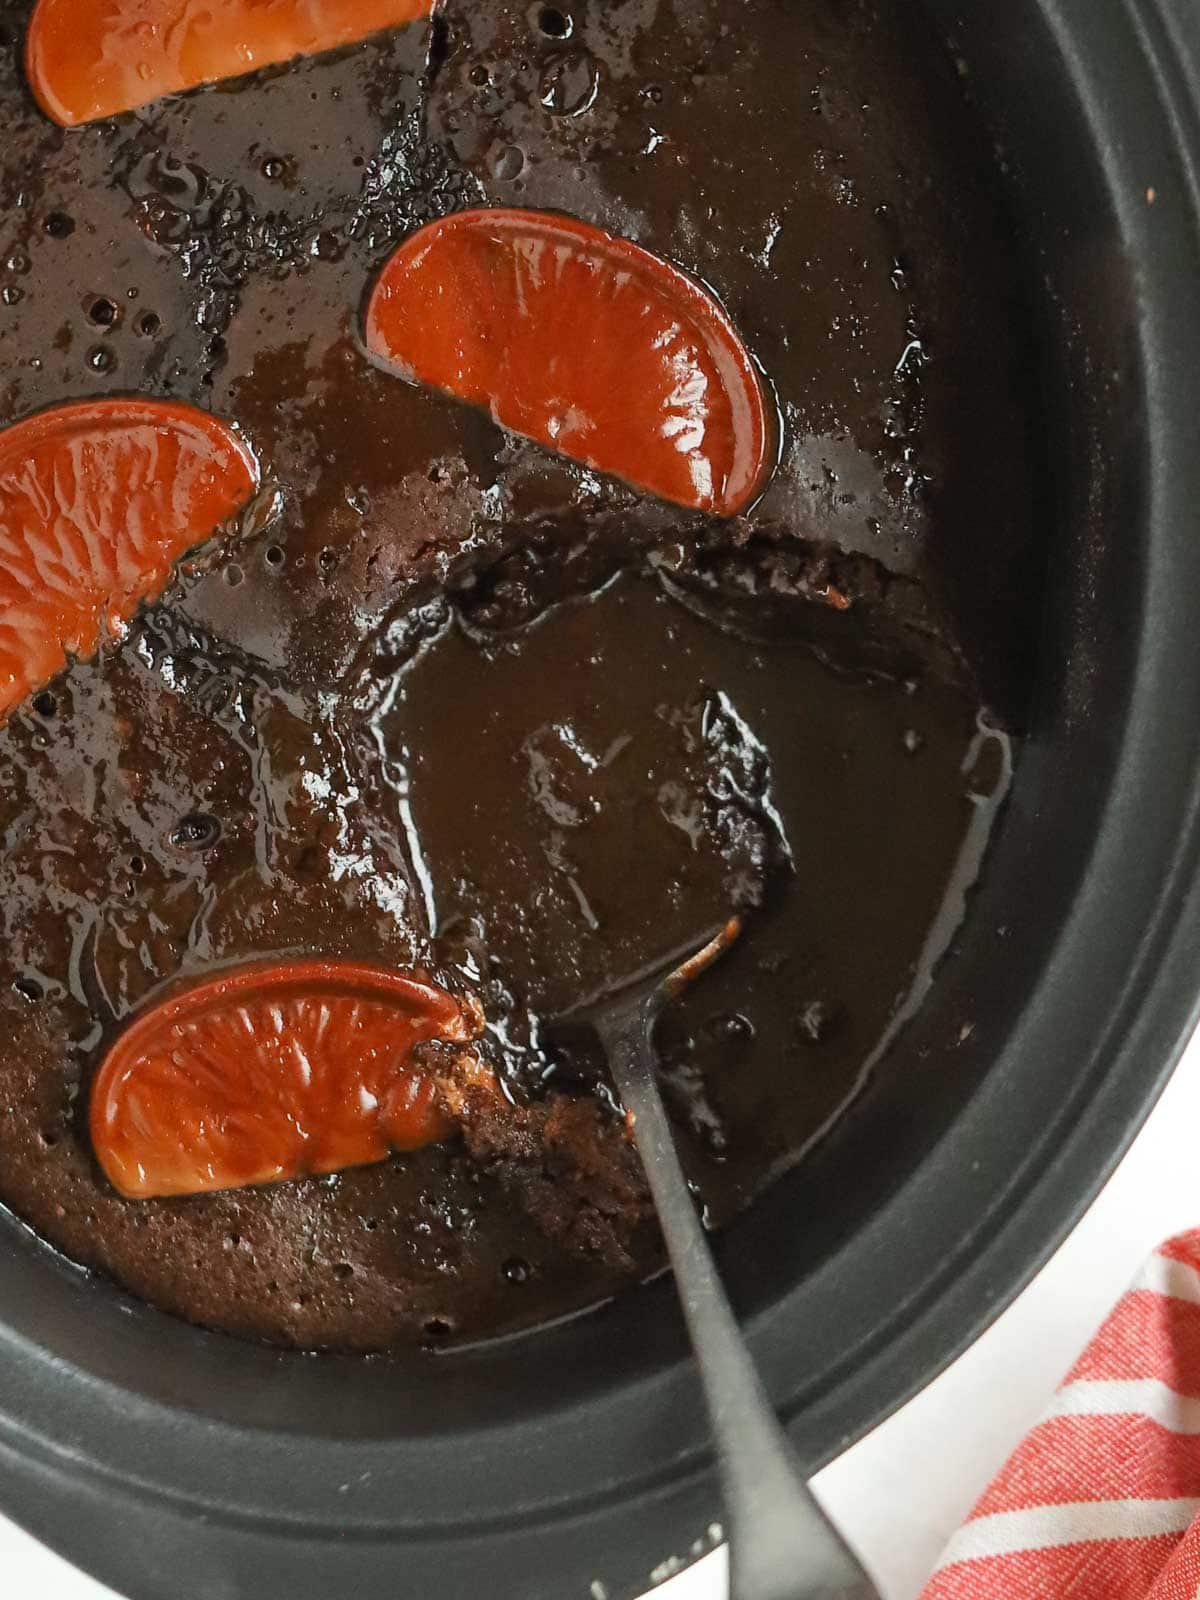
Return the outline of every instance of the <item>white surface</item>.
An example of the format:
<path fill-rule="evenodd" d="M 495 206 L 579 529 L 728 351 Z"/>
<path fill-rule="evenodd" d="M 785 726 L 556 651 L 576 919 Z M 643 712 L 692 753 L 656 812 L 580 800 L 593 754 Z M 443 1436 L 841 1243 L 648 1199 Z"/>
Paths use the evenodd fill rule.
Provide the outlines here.
<path fill-rule="evenodd" d="M 1139 1139 L 1088 1215 L 1032 1285 L 973 1348 L 924 1392 L 822 1473 L 815 1483 L 820 1497 L 872 1570 L 886 1600 L 914 1600 L 945 1541 L 1020 1437 L 1035 1420 L 1064 1373 L 1152 1247 L 1171 1233 L 1200 1224 L 1200 1173 L 1195 1158 L 1196 1130 L 1200 1125 L 1200 1042 L 1195 1041 Z M 109 1591 L 81 1575 L 0 1518 L 0 1570 L 3 1594 L 50 1600 L 114 1600 Z M 655 1600 L 723 1600 L 724 1553 L 718 1553 L 655 1591 Z M 914 1479 L 912 1463 L 920 1460 L 920 1475 Z"/>

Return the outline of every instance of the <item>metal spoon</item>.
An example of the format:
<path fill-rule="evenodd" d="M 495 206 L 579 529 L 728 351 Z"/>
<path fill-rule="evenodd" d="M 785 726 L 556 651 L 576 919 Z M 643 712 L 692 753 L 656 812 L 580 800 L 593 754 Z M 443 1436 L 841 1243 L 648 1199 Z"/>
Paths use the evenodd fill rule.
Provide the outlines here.
<path fill-rule="evenodd" d="M 631 983 L 599 992 L 557 1020 L 557 1026 L 593 1031 L 605 1049 L 615 1086 L 632 1121 L 632 1130 L 653 1197 L 705 1393 L 723 1493 L 729 1550 L 731 1600 L 878 1600 L 879 1593 L 814 1498 L 764 1390 L 721 1283 L 678 1158 L 670 1126 L 657 1085 L 653 1032 L 660 1012 L 733 944 L 742 929 L 736 918 L 708 935 L 698 948 L 669 957 Z"/>

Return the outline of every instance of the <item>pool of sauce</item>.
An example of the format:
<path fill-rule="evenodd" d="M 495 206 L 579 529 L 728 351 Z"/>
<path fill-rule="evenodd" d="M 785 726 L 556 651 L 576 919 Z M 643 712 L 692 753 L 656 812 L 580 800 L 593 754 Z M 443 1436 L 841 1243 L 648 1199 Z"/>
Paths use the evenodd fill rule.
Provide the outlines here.
<path fill-rule="evenodd" d="M 452 0 L 430 24 L 67 134 L 40 118 L 20 77 L 26 5 L 1 6 L 0 99 L 10 136 L 0 174 L 0 421 L 66 398 L 129 390 L 185 398 L 238 422 L 260 455 L 267 487 L 238 529 L 197 556 L 117 648 L 71 668 L 0 730 L 0 1195 L 55 1246 L 167 1309 L 202 1323 L 281 1342 L 366 1349 L 484 1337 L 592 1303 L 659 1265 L 645 1190 L 597 1061 L 548 1044 L 544 1022 L 578 994 L 736 903 L 749 914 L 741 944 L 663 1023 L 664 1081 L 709 1218 L 719 1222 L 807 1148 L 872 1070 L 904 1071 L 902 1018 L 924 993 L 959 915 L 1009 764 L 1001 727 L 1020 732 L 1038 604 L 1036 449 L 1008 222 L 949 63 L 906 6 L 742 0 L 735 29 L 717 0 L 575 0 L 561 8 Z M 728 525 L 677 511 L 503 434 L 483 416 L 377 371 L 360 348 L 359 313 L 375 269 L 411 228 L 456 207 L 491 202 L 566 209 L 667 255 L 711 285 L 763 366 L 783 424 L 782 460 L 760 504 Z M 106 1185 L 89 1151 L 82 1108 L 105 1040 L 167 981 L 226 961 L 310 950 L 413 965 L 482 998 L 512 1114 L 469 1126 L 463 1140 L 356 1172 L 188 1200 L 125 1202 Z"/>

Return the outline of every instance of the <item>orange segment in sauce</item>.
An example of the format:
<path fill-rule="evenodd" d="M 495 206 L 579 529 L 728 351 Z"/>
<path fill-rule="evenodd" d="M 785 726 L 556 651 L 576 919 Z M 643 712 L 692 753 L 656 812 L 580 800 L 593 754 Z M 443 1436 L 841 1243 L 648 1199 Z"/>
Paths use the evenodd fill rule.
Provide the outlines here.
<path fill-rule="evenodd" d="M 726 312 L 699 282 L 641 247 L 582 222 L 555 214 L 495 208 L 456 213 L 416 231 L 388 260 L 367 307 L 367 346 L 401 375 L 486 409 L 499 424 L 583 463 L 690 509 L 732 516 L 758 495 L 769 469 L 774 436 L 761 378 Z"/>
<path fill-rule="evenodd" d="M 129 1198 L 192 1194 L 284 1180 L 382 1161 L 392 1151 L 410 1151 L 447 1138 L 456 1130 L 434 1078 L 413 1063 L 414 1047 L 431 1039 L 465 1043 L 477 1030 L 474 1017 L 437 985 L 372 965 L 316 958 L 281 964 L 252 964 L 191 987 L 142 1014 L 118 1037 L 98 1071 L 90 1102 L 90 1132 L 99 1163 L 117 1190 Z"/>
<path fill-rule="evenodd" d="M 210 537 L 253 496 L 258 480 L 256 463 L 246 443 L 224 422 L 185 404 L 131 399 L 109 399 L 62 406 L 33 415 L 0 433 L 0 716 L 61 669 L 68 659 L 93 653 L 106 632 L 116 637 L 142 600 L 163 588 L 175 560 Z"/>
<path fill-rule="evenodd" d="M 25 44 L 27 74 L 33 93 L 46 114 L 60 125 L 71 126 L 125 112 L 172 93 L 352 44 L 374 33 L 400 26 L 429 13 L 433 0 L 37 0 Z"/>

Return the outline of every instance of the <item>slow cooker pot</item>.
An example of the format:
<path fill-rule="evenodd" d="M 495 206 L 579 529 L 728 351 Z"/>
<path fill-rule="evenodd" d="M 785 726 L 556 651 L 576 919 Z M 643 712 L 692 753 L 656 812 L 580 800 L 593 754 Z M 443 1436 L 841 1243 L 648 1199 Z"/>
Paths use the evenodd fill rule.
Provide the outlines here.
<path fill-rule="evenodd" d="M 1045 513 L 1051 577 L 1036 715 L 988 874 L 932 997 L 903 1040 L 910 1070 L 882 1078 L 820 1148 L 717 1242 L 725 1272 L 768 1386 L 803 1456 L 815 1469 L 926 1381 L 1013 1296 L 1076 1219 L 1145 1116 L 1195 1019 L 1200 975 L 1200 319 L 1200 11 L 1192 0 L 926 0 L 1008 176 L 1037 326 L 1052 470 Z M 720 1514 L 701 1401 L 668 1282 L 660 1282 L 601 1311 L 512 1341 L 437 1357 L 360 1360 L 281 1353 L 186 1327 L 72 1269 L 8 1217 L 0 1223 L 0 1505 L 41 1539 L 136 1600 L 328 1600 L 329 1596 L 542 1600 L 638 1593 L 664 1558 L 703 1550 Z"/>

